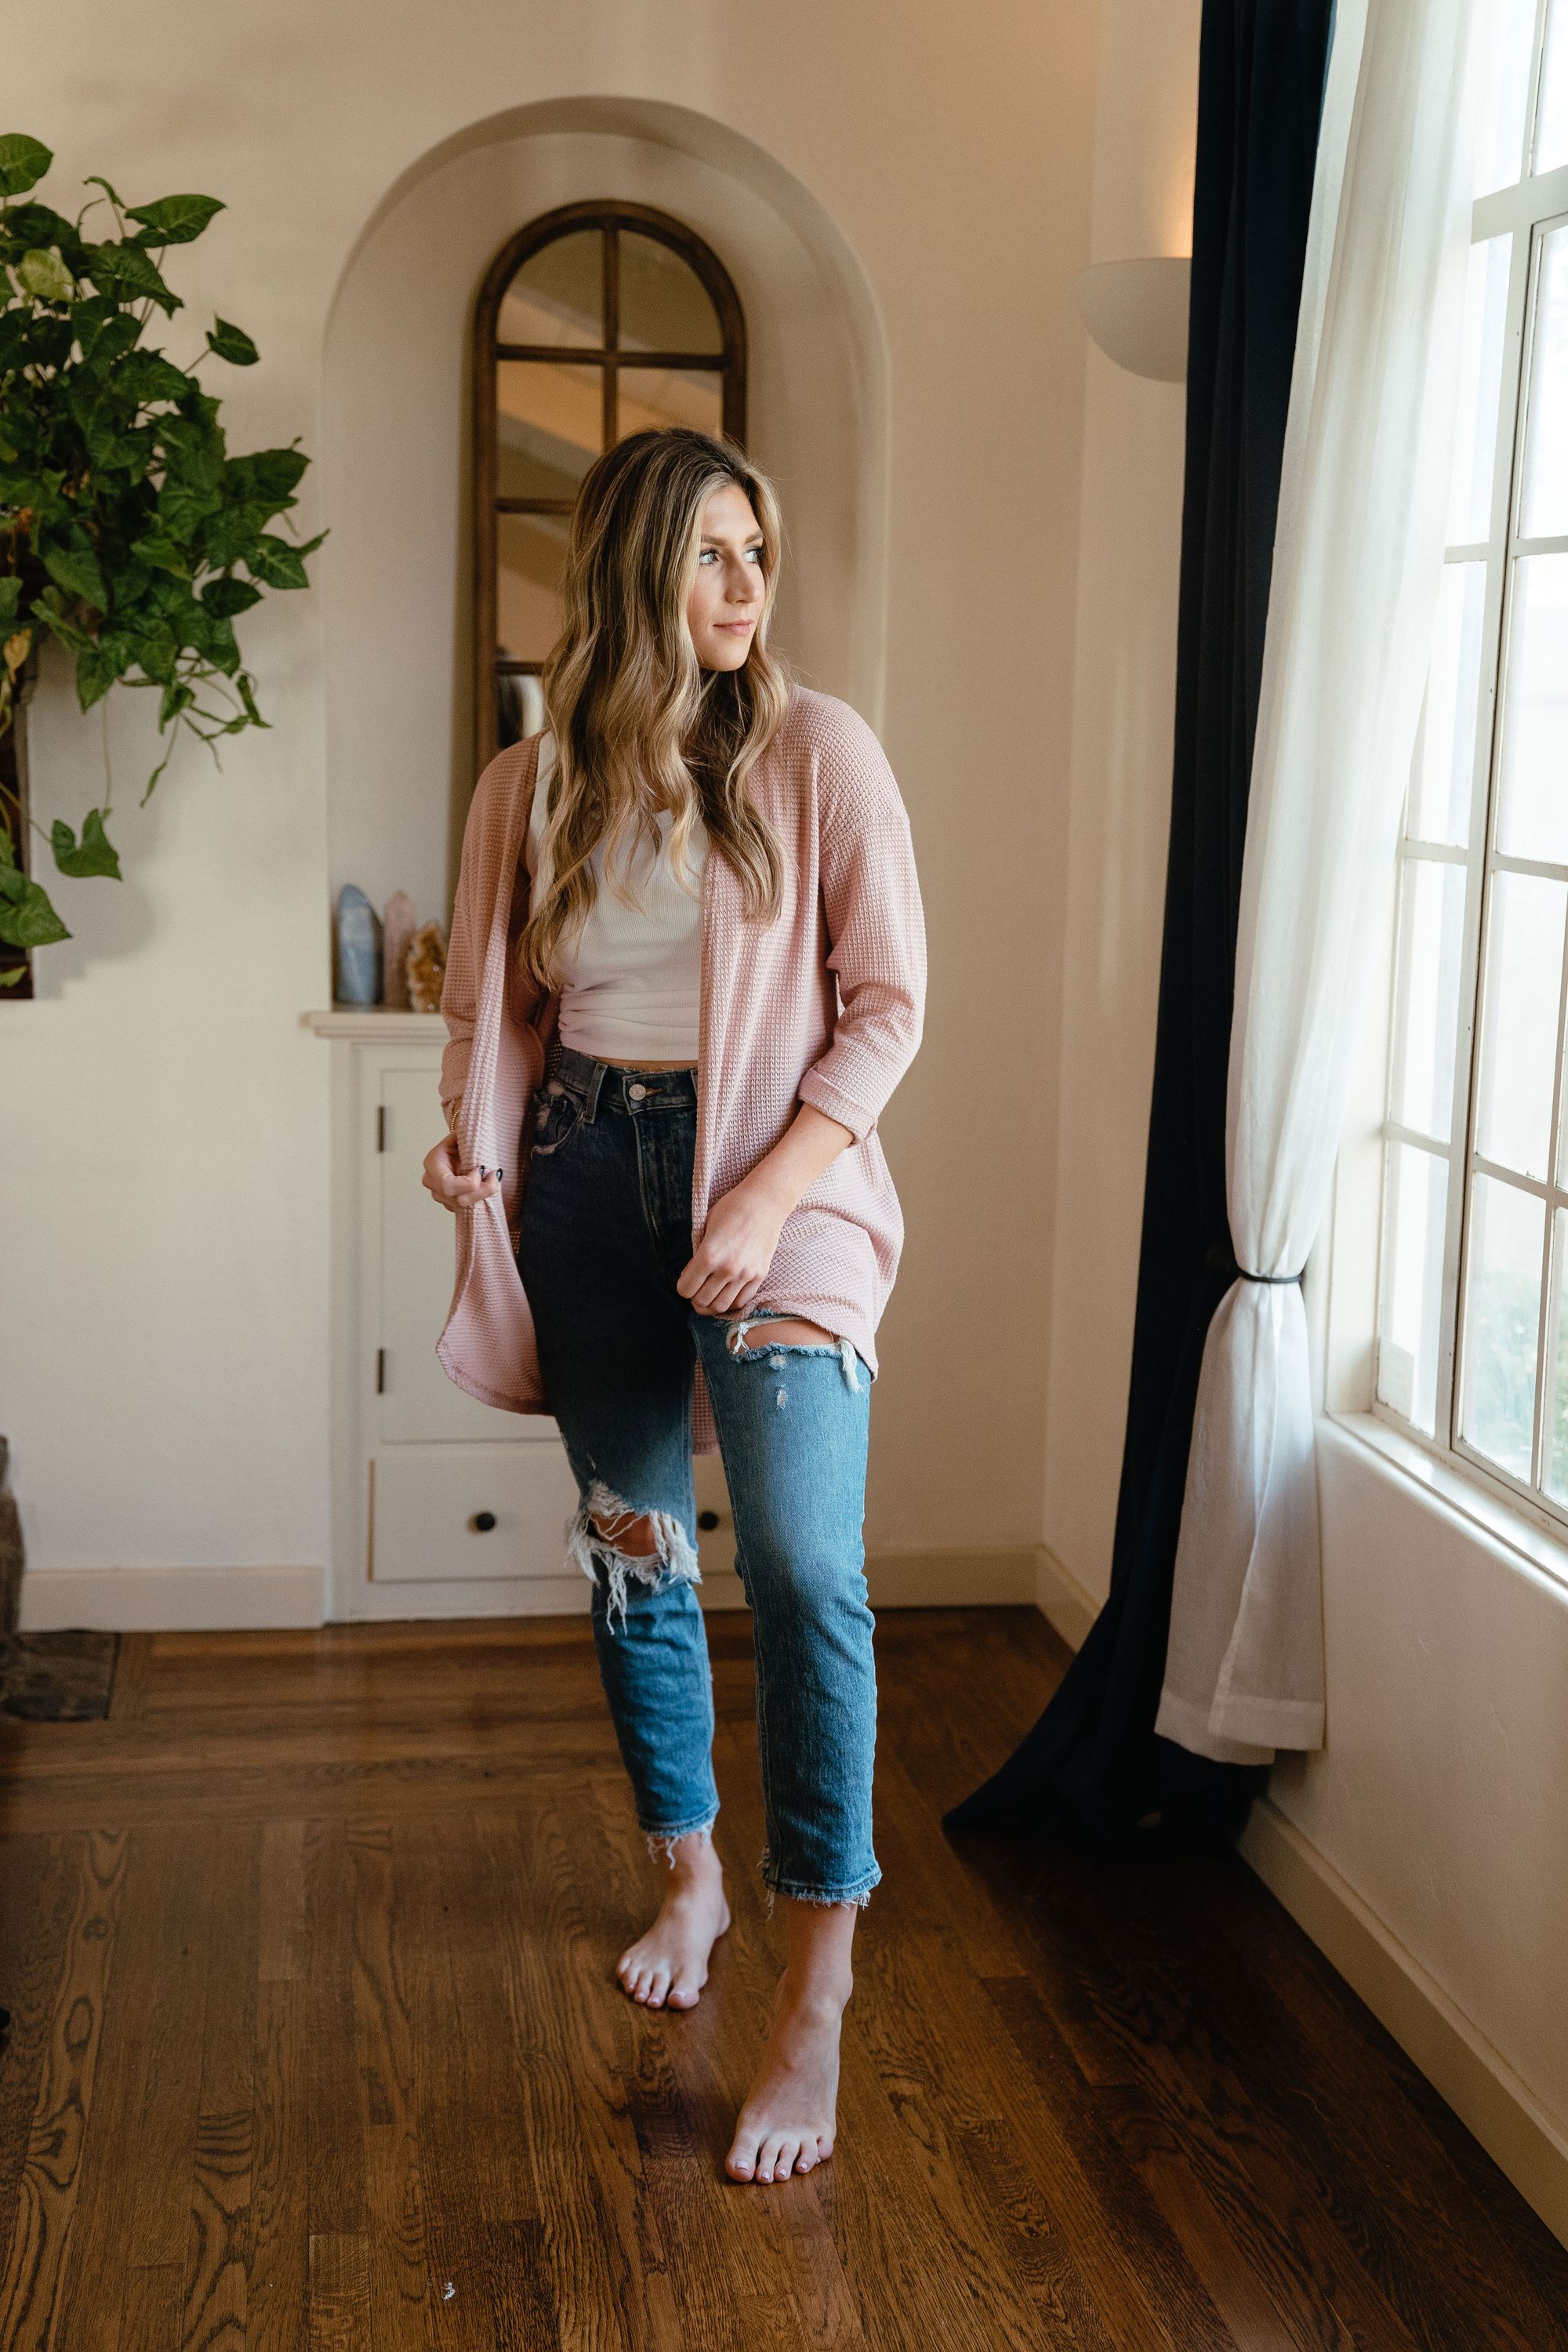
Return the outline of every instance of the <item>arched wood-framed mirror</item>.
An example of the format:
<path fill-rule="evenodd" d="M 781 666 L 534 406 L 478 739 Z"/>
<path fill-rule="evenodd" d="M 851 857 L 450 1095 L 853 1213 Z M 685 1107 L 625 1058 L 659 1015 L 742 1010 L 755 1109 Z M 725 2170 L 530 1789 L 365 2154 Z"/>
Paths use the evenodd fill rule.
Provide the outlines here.
<path fill-rule="evenodd" d="M 639 205 L 590 201 L 560 207 L 532 221 L 497 254 L 479 295 L 474 321 L 474 577 L 475 725 L 478 767 L 541 722 L 527 680 L 536 677 L 561 626 L 560 585 L 567 522 L 581 478 L 596 456 L 633 431 L 672 423 L 695 425 L 745 444 L 746 338 L 742 310 L 731 278 L 710 246 L 673 216 Z"/>

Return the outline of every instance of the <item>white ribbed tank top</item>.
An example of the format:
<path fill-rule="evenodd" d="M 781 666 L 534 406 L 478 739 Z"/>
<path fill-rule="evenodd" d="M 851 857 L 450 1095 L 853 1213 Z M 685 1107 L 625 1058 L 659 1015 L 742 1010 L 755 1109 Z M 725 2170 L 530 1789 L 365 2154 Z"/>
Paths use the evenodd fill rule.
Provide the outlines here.
<path fill-rule="evenodd" d="M 627 907 L 604 883 L 602 846 L 594 853 L 596 895 L 580 938 L 565 947 L 557 1032 L 563 1045 L 600 1059 L 697 1062 L 700 991 L 702 874 L 710 846 L 706 829 L 699 816 L 689 845 L 688 888 L 679 880 L 668 852 L 668 812 L 658 815 L 661 845 L 658 852 L 640 841 L 630 867 L 641 907 Z M 543 839 L 548 783 L 554 769 L 554 739 L 547 731 L 542 738 L 524 859 L 534 887 L 548 881 L 550 864 Z"/>

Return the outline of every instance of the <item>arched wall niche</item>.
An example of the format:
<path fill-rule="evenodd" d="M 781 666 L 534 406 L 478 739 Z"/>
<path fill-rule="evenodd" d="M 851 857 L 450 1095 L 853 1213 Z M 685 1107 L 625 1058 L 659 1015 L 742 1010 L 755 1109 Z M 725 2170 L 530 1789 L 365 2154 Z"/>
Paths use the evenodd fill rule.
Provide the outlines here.
<path fill-rule="evenodd" d="M 543 102 L 489 118 L 429 152 L 392 186 L 360 236 L 334 298 L 324 350 L 322 466 L 330 537 L 321 551 L 332 887 L 355 880 L 378 902 L 401 887 L 425 918 L 447 913 L 473 772 L 469 691 L 468 366 L 471 305 L 488 266 L 507 237 L 535 215 L 587 196 L 649 203 L 686 221 L 720 253 L 742 293 L 751 344 L 748 446 L 781 488 L 789 541 L 777 637 L 803 680 L 847 698 L 876 726 L 881 719 L 886 604 L 888 373 L 882 331 L 867 278 L 844 237 L 811 192 L 761 148 L 710 118 L 664 103 L 587 98 Z"/>

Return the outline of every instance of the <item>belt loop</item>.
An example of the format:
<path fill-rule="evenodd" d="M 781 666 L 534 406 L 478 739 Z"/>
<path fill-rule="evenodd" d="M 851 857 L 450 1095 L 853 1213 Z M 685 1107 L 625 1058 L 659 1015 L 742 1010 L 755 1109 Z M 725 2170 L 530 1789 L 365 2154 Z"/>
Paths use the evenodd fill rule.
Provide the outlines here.
<path fill-rule="evenodd" d="M 588 1087 L 584 1113 L 585 1119 L 589 1124 L 595 1122 L 602 1087 L 609 1066 L 602 1061 L 595 1060 Z"/>

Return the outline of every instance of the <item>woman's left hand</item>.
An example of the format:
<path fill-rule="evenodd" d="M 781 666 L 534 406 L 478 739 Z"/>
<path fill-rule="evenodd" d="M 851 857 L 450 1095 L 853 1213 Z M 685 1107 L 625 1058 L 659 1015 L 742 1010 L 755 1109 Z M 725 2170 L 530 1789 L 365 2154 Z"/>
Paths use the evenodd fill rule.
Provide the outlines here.
<path fill-rule="evenodd" d="M 770 1266 L 789 1207 L 769 1188 L 747 1177 L 711 1205 L 702 1237 L 677 1282 L 677 1289 L 700 1314 L 721 1315 L 744 1307 L 757 1296 Z"/>

